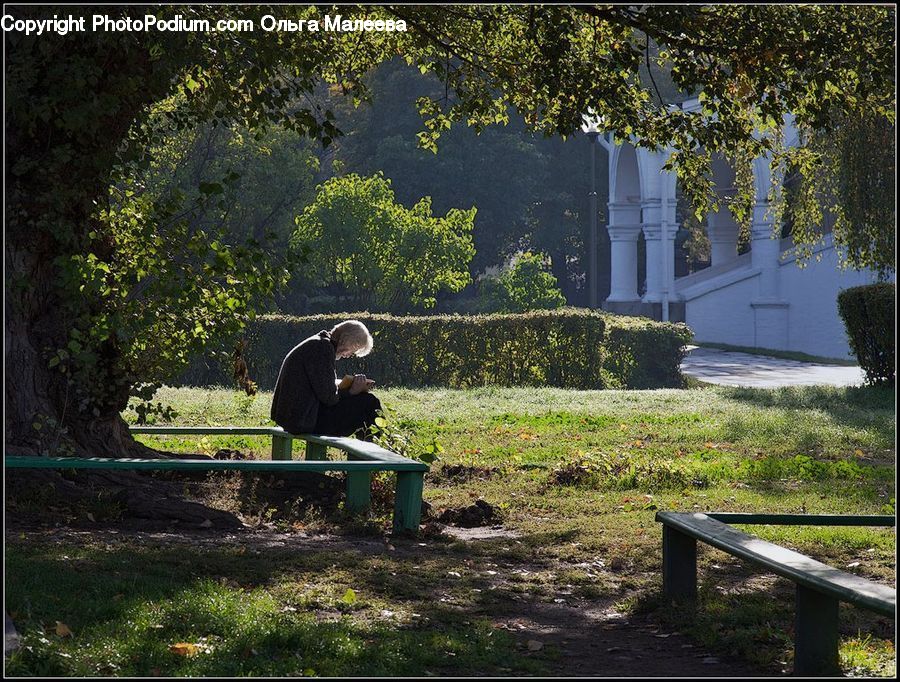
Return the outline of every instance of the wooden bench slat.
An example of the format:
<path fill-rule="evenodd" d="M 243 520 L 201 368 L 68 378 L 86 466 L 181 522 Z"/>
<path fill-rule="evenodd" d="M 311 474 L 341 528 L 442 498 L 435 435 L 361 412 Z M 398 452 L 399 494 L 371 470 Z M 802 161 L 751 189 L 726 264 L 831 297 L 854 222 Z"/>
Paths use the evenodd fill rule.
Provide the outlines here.
<path fill-rule="evenodd" d="M 406 463 L 414 461 L 369 442 L 345 437 L 323 436 L 312 434 L 293 434 L 285 431 L 279 427 L 237 427 L 203 426 L 176 427 L 170 426 L 133 426 L 129 428 L 132 433 L 156 435 L 269 435 L 283 438 L 288 437 L 331 447 L 345 451 L 363 459 L 387 462 Z M 423 470 L 427 469 L 427 465 L 422 464 Z"/>
<path fill-rule="evenodd" d="M 773 572 L 812 589 L 832 595 L 842 601 L 866 608 L 884 615 L 893 616 L 896 609 L 896 591 L 888 586 L 875 583 L 863 578 L 832 567 L 794 551 L 739 531 L 702 513 L 659 512 L 656 519 L 684 533 L 729 553 L 761 565 Z"/>
<path fill-rule="evenodd" d="M 167 459 L 143 459 L 77 458 L 71 457 L 53 458 L 22 456 L 6 456 L 5 463 L 6 468 L 58 468 L 91 469 L 156 470 L 206 471 L 211 470 L 277 471 L 285 472 L 302 470 L 319 472 L 326 471 L 361 472 L 370 471 L 427 471 L 427 465 L 412 460 L 396 461 L 360 460 L 348 461 L 266 460 Z"/>
<path fill-rule="evenodd" d="M 268 460 L 227 460 L 178 458 L 167 459 L 57 458 L 6 456 L 5 463 L 6 468 L 46 468 L 211 471 L 219 470 L 315 472 L 338 471 L 347 473 L 347 508 L 357 513 L 370 507 L 371 473 L 376 471 L 397 472 L 393 525 L 394 532 L 417 532 L 421 514 L 423 478 L 429 468 L 427 464 L 391 452 L 372 443 L 355 439 L 307 434 L 292 434 L 279 427 L 205 426 L 132 426 L 129 430 L 135 434 L 160 435 L 233 435 L 270 436 L 272 440 L 272 458 Z M 306 441 L 306 459 L 292 460 L 292 443 L 294 439 Z M 338 448 L 348 454 L 348 460 L 336 461 L 326 459 L 326 447 Z"/>
<path fill-rule="evenodd" d="M 307 441 L 341 449 L 362 458 L 376 460 L 394 462 L 410 461 L 409 459 L 380 447 L 371 442 L 346 438 L 302 434 L 297 437 Z"/>
<path fill-rule="evenodd" d="M 707 517 L 729 524 L 786 525 L 841 526 L 891 527 L 896 525 L 896 517 L 884 515 L 844 515 L 822 514 L 780 514 L 758 513 L 722 512 L 706 512 Z"/>

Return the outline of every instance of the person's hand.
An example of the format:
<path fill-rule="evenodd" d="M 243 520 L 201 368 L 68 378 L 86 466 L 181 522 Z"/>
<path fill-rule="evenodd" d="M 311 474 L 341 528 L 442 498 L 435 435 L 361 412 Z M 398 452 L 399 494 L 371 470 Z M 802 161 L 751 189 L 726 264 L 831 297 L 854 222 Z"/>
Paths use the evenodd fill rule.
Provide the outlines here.
<path fill-rule="evenodd" d="M 367 389 L 367 377 L 363 374 L 358 374 L 354 376 L 353 382 L 348 391 L 350 395 L 355 395 L 361 393 Z"/>
<path fill-rule="evenodd" d="M 366 391 L 370 390 L 375 387 L 376 382 L 372 379 L 366 378 Z"/>

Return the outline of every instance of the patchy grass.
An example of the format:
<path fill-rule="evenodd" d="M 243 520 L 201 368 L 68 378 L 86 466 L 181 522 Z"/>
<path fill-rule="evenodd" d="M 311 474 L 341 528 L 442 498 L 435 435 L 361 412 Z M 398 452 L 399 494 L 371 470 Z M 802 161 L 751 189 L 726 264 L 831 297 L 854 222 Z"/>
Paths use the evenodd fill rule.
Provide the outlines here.
<path fill-rule="evenodd" d="M 688 390 L 628 391 L 573 391 L 557 389 L 383 390 L 378 395 L 393 410 L 392 425 L 411 434 L 413 450 L 437 439 L 445 450 L 426 478 L 425 497 L 436 511 L 485 499 L 499 511 L 507 536 L 475 541 L 425 533 L 421 541 L 397 541 L 372 555 L 358 548 L 381 540 L 389 524 L 391 479 L 378 477 L 370 517 L 351 521 L 344 516 L 271 519 L 262 500 L 256 522 L 286 534 L 342 533 L 348 545 L 338 549 L 239 553 L 239 547 L 150 544 L 59 541 L 39 536 L 7 536 L 7 594 L 30 646 L 13 655 L 7 667 L 21 674 L 114 675 L 281 675 L 566 674 L 573 656 L 557 646 L 522 652 L 522 640 L 495 626 L 500 613 L 566 606 L 580 613 L 615 607 L 682 631 L 696 644 L 726 656 L 730 651 L 768 674 L 790 669 L 793 600 L 789 586 L 715 550 L 700 551 L 700 599 L 695 609 L 674 609 L 660 600 L 660 529 L 653 516 L 658 509 L 873 514 L 894 513 L 895 402 L 892 392 L 877 389 L 806 387 L 772 390 L 711 387 Z M 748 526 L 745 530 L 879 582 L 894 583 L 894 529 Z M 226 390 L 164 389 L 156 398 L 178 410 L 177 424 L 268 424 L 270 393 L 248 399 Z M 889 676 L 894 668 L 893 631 L 874 614 L 843 606 L 841 658 L 846 674 Z M 268 458 L 271 445 L 266 438 L 141 436 L 142 441 L 171 451 L 212 453 L 223 448 Z M 231 509 L 238 489 L 220 475 L 211 477 L 207 503 Z M 178 641 L 196 645 L 197 655 L 182 658 L 167 648 Z M 60 638 L 52 631 L 57 619 L 71 626 L 74 636 Z M 579 620 L 572 631 L 598 628 L 597 621 Z"/>
<path fill-rule="evenodd" d="M 375 556 L 361 562 L 355 552 L 299 553 L 281 548 L 248 551 L 239 541 L 210 549 L 141 545 L 108 536 L 105 543 L 54 543 L 52 547 L 19 539 L 7 543 L 8 600 L 7 607 L 22 626 L 23 643 L 7 662 L 7 674 L 36 676 L 412 676 L 426 671 L 488 674 L 502 667 L 525 675 L 542 672 L 540 663 L 514 654 L 512 637 L 493 628 L 484 617 L 470 617 L 440 600 L 427 599 L 439 587 L 433 577 L 447 572 L 447 566 L 430 566 L 416 582 L 392 579 L 399 569 L 408 575 L 418 561 Z"/>

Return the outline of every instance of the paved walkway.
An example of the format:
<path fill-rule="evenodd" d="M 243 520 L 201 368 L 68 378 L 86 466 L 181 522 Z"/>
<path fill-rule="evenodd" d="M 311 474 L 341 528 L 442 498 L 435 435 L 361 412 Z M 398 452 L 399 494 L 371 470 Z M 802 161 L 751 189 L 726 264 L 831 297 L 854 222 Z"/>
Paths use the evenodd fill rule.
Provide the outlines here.
<path fill-rule="evenodd" d="M 805 362 L 706 348 L 690 347 L 690 351 L 681 365 L 681 369 L 684 374 L 705 382 L 722 385 L 761 388 L 773 388 L 785 386 L 816 385 L 846 386 L 861 385 L 864 381 L 864 373 L 859 366 L 847 366 Z"/>

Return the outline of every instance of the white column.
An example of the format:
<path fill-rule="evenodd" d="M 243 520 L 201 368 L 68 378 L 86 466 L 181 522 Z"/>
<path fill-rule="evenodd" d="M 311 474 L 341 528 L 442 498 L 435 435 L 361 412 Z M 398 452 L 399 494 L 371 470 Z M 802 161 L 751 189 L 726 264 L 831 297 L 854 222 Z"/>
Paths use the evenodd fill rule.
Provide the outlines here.
<path fill-rule="evenodd" d="M 708 235 L 711 247 L 711 265 L 718 265 L 729 262 L 737 257 L 737 246 L 739 229 L 730 211 L 724 204 L 720 203 L 719 213 L 711 212 L 707 215 L 708 223 Z"/>
<path fill-rule="evenodd" d="M 679 225 L 677 218 L 677 203 L 675 187 L 676 178 L 674 172 L 669 172 L 666 184 L 667 191 L 663 194 L 662 211 L 665 227 L 663 238 L 664 246 L 664 255 L 666 266 L 663 273 L 664 279 L 664 288 L 668 295 L 669 300 L 674 300 L 675 296 L 675 240 Z"/>
<path fill-rule="evenodd" d="M 606 300 L 610 302 L 635 302 L 639 300 L 637 289 L 637 241 L 641 230 L 640 215 L 640 205 L 631 203 L 611 202 L 608 204 L 609 214 L 609 222 L 607 228 L 611 242 L 611 286 L 610 293 Z"/>
<path fill-rule="evenodd" d="M 754 208 L 753 221 L 751 228 L 751 266 L 760 270 L 758 295 L 751 302 L 751 306 L 754 310 L 755 326 L 754 334 L 755 346 L 762 348 L 777 349 L 788 349 L 789 340 L 788 315 L 789 304 L 781 295 L 779 278 L 780 242 L 779 235 L 773 233 L 773 223 L 767 215 L 768 203 L 758 201 Z"/>
<path fill-rule="evenodd" d="M 646 290 L 642 302 L 661 302 L 663 297 L 663 255 L 664 251 L 661 239 L 661 199 L 647 199 L 642 204 L 642 227 L 645 239 L 646 253 Z"/>

